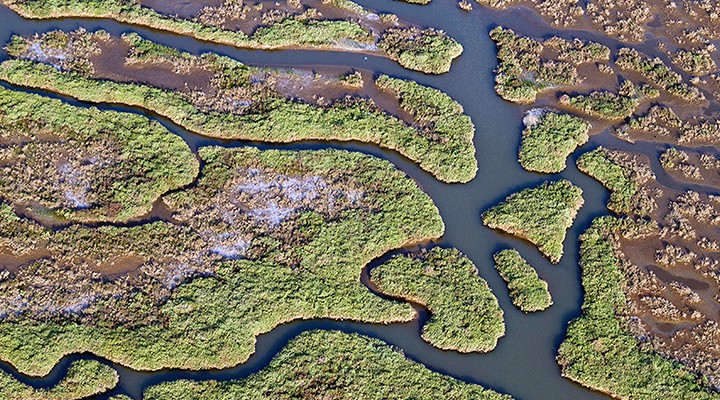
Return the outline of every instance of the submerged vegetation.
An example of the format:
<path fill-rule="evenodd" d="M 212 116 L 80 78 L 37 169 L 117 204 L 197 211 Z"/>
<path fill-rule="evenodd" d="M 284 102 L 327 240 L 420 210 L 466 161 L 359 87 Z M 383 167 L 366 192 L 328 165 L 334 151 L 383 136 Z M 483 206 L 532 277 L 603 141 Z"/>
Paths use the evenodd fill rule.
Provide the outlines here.
<path fill-rule="evenodd" d="M 373 101 L 355 95 L 334 99 L 327 103 L 300 101 L 285 92 L 284 86 L 306 78 L 296 72 L 249 67 L 229 58 L 210 53 L 195 56 L 147 41 L 134 34 L 124 35 L 121 41 L 102 32 L 90 33 L 78 31 L 69 34 L 57 31 L 33 39 L 15 37 L 7 49 L 8 53 L 20 59 L 5 61 L 0 67 L 0 78 L 15 84 L 50 90 L 85 101 L 139 106 L 162 115 L 188 130 L 212 137 L 276 142 L 290 142 L 302 140 L 355 140 L 373 143 L 400 152 L 445 182 L 466 182 L 474 177 L 477 169 L 472 139 L 474 128 L 469 118 L 462 113 L 462 107 L 444 93 L 410 82 L 381 76 L 376 84 L 381 88 L 395 94 L 402 108 L 414 117 L 415 121 L 406 122 L 381 110 Z M 127 56 L 115 61 L 102 54 L 110 50 L 109 46 L 128 47 Z M 145 79 L 142 70 L 174 75 L 173 80 L 144 83 L 153 79 Z M 98 53 L 88 59 L 88 48 Z M 338 77 L 336 84 L 349 89 Z M 187 83 L 197 81 L 195 88 Z"/>
<path fill-rule="evenodd" d="M 566 233 L 584 202 L 581 189 L 565 179 L 555 182 L 546 182 L 535 188 L 524 189 L 507 197 L 505 201 L 483 213 L 483 223 L 491 228 L 501 230 L 527 240 L 536 245 L 540 251 L 554 263 L 559 262 L 563 254 L 563 243 Z"/>
<path fill-rule="evenodd" d="M 517 308 L 524 312 L 532 312 L 545 310 L 553 304 L 551 296 L 548 290 L 548 284 L 544 280 L 540 279 L 536 271 L 520 254 L 517 250 L 511 249 L 504 249 L 494 255 L 495 267 L 507 284 L 509 293 L 513 303 Z"/>
<path fill-rule="evenodd" d="M 199 163 L 183 140 L 165 129 L 159 123 L 131 114 L 76 107 L 36 95 L 0 88 L 0 163 L 2 170 L 0 181 L 0 196 L 21 207 L 33 205 L 39 211 L 64 221 L 124 221 L 148 213 L 157 199 L 166 192 L 180 188 L 192 182 L 198 174 Z"/>
<path fill-rule="evenodd" d="M 430 251 L 417 254 L 395 256 L 385 263 L 371 271 L 371 280 L 383 293 L 425 305 L 432 315 L 430 321 L 423 327 L 422 338 L 437 348 L 462 352 L 486 352 L 495 348 L 498 340 L 505 332 L 502 312 L 496 298 L 487 284 L 478 274 L 478 270 L 470 260 L 455 249 L 434 248 Z"/>
<path fill-rule="evenodd" d="M 224 382 L 211 381 L 197 382 L 185 380 L 164 383 L 148 388 L 143 395 L 145 400 L 234 399 L 279 398 L 352 398 L 374 400 L 397 398 L 410 398 L 419 400 L 440 398 L 457 400 L 466 399 L 492 400 L 511 399 L 505 395 L 431 371 L 419 364 L 405 358 L 401 351 L 393 348 L 377 339 L 334 331 L 310 331 L 302 334 L 293 340 L 273 359 L 268 367 L 246 379 Z"/>
<path fill-rule="evenodd" d="M 519 162 L 526 170 L 547 173 L 556 173 L 564 170 L 567 158 L 578 147 L 587 142 L 590 124 L 583 119 L 572 115 L 545 110 L 536 109 L 528 112 L 524 120 L 526 127 L 523 133 L 519 154 Z"/>
<path fill-rule="evenodd" d="M 253 14 L 252 6 L 231 0 L 223 1 L 219 7 L 208 6 L 200 9 L 197 14 L 186 18 L 163 14 L 137 1 L 109 0 L 2 0 L 2 3 L 26 18 L 51 18 L 74 17 L 110 18 L 122 23 L 127 23 L 191 36 L 202 40 L 246 48 L 261 49 L 305 48 L 368 52 L 388 57 L 399 62 L 404 67 L 428 73 L 443 73 L 449 71 L 452 60 L 462 53 L 462 46 L 443 32 L 435 29 L 424 29 L 399 22 L 397 16 L 390 14 L 378 15 L 348 0 L 323 3 L 329 13 L 345 14 L 345 19 L 325 19 L 317 9 L 306 7 L 299 0 L 289 11 L 269 10 L 250 21 L 246 21 L 247 14 Z M 240 27 L 245 24 L 253 24 L 252 31 L 244 32 Z"/>
<path fill-rule="evenodd" d="M 119 379 L 117 372 L 112 368 L 93 360 L 78 360 L 71 364 L 65 377 L 55 386 L 47 389 L 35 389 L 16 380 L 9 374 L 0 371 L 0 397 L 4 400 L 27 400 L 31 399 L 54 400 L 78 400 L 101 394 L 115 387 Z"/>
<path fill-rule="evenodd" d="M 686 399 L 690 400 L 717 399 L 720 395 L 708 392 L 699 377 L 683 368 L 679 363 L 665 358 L 653 352 L 650 347 L 642 343 L 629 332 L 628 323 L 620 316 L 626 313 L 627 303 L 622 287 L 625 281 L 622 262 L 616 254 L 613 237 L 619 234 L 642 235 L 645 225 L 641 222 L 610 217 L 599 217 L 581 237 L 581 256 L 582 282 L 584 290 L 583 315 L 570 323 L 566 337 L 559 350 L 558 360 L 565 376 L 595 390 L 600 390 L 619 398 L 648 399 Z"/>
<path fill-rule="evenodd" d="M 16 255 L 33 255 L 46 238 L 48 254 L 32 258 L 2 281 L 0 357 L 26 374 L 45 375 L 63 355 L 86 351 L 141 371 L 165 368 L 201 369 L 230 367 L 244 361 L 254 351 L 255 337 L 287 321 L 304 318 L 330 318 L 383 323 L 412 320 L 414 313 L 410 306 L 376 297 L 359 281 L 360 270 L 367 262 L 403 245 L 439 237 L 444 228 L 436 207 L 417 185 L 387 162 L 366 155 L 335 150 L 313 151 L 263 151 L 253 148 L 226 149 L 211 147 L 198 151 L 204 167 L 194 186 L 163 197 L 180 225 L 162 221 L 130 227 L 71 227 L 54 233 L 20 218 L 5 207 L 0 222 L 0 237 Z M 87 272 L 88 265 L 112 270 L 118 256 L 134 258 L 133 273 L 97 280 L 97 273 Z M 81 264 L 66 255 L 81 254 L 88 264 Z"/>

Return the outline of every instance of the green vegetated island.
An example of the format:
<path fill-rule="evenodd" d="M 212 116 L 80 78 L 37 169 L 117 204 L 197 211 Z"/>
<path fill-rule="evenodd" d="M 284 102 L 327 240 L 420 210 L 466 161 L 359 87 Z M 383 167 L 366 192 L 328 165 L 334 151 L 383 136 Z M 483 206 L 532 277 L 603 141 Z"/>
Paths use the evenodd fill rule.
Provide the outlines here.
<path fill-rule="evenodd" d="M 551 295 L 548 289 L 548 284 L 544 280 L 540 279 L 536 271 L 520 254 L 517 250 L 511 249 L 507 249 L 499 251 L 493 256 L 495 263 L 495 267 L 507 284 L 510 296 L 514 305 L 523 312 L 532 312 L 545 310 L 553 304 Z"/>
<path fill-rule="evenodd" d="M 432 248 L 432 250 L 418 254 L 396 256 L 371 271 L 371 280 L 383 293 L 421 304 L 427 307 L 431 314 L 431 320 L 423 327 L 422 338 L 434 346 L 442 349 L 463 352 L 487 352 L 495 348 L 498 340 L 505 332 L 503 313 L 496 298 L 485 281 L 478 275 L 478 271 L 472 261 L 455 249 Z"/>
<path fill-rule="evenodd" d="M 52 18 L 75 17 L 109 18 L 121 22 L 191 36 L 201 40 L 252 49 L 277 49 L 300 48 L 371 53 L 395 60 L 407 68 L 429 73 L 443 73 L 449 70 L 453 59 L 464 51 L 460 44 L 440 30 L 420 27 L 400 21 L 397 16 L 372 12 L 349 0 L 293 0 L 276 4 L 267 2 L 247 3 L 230 0 L 211 2 L 199 0 L 189 1 L 181 11 L 180 6 L 152 0 L 70 0 L 3 0 L 2 3 L 26 18 Z M 193 10 L 188 13 L 182 12 L 189 8 Z"/>
<path fill-rule="evenodd" d="M 564 170 L 567 159 L 577 148 L 589 141 L 588 132 L 591 125 L 583 119 L 572 115 L 541 109 L 533 109 L 527 112 L 523 120 L 526 127 L 523 131 L 518 159 L 523 168 L 529 171 L 545 173 L 556 173 Z"/>
<path fill-rule="evenodd" d="M 97 361 L 91 360 L 78 360 L 71 364 L 64 378 L 56 385 L 47 389 L 36 389 L 20 382 L 7 373 L 0 372 L 0 398 L 7 400 L 27 400 L 31 399 L 54 400 L 79 400 L 101 394 L 115 387 L 119 380 L 117 372 L 112 368 Z"/>
<path fill-rule="evenodd" d="M 74 225 L 54 231 L 16 214 L 10 205 L 1 206 L 0 248 L 12 267 L 4 273 L 0 298 L 1 331 L 0 357 L 31 376 L 46 374 L 64 354 L 88 351 L 135 369 L 152 370 L 163 368 L 222 368 L 243 362 L 254 350 L 255 336 L 285 322 L 302 318 L 336 318 L 380 322 L 406 321 L 415 316 L 411 306 L 375 297 L 359 280 L 360 270 L 368 261 L 403 245 L 439 237 L 445 229 L 435 206 L 416 184 L 386 161 L 347 151 L 262 151 L 249 147 L 230 149 L 207 147 L 198 151 L 203 167 L 193 185 L 161 197 L 173 218 L 128 226 L 93 226 Z M 61 125 L 54 128 L 70 131 L 76 117 L 86 111 L 32 94 L 3 91 L 1 96 L 14 96 L 35 105 L 46 101 L 55 107 L 36 107 L 34 114 L 24 115 L 22 106 L 5 110 L 6 117 L 16 111 L 32 131 L 44 126 L 47 118 Z M 128 133 L 119 128 L 107 133 L 121 137 Z M 129 117 L 124 114 L 104 110 L 112 118 Z M 50 185 L 38 195 L 52 194 Z"/>
<path fill-rule="evenodd" d="M 265 369 L 245 379 L 225 382 L 210 381 L 198 382 L 184 380 L 164 383 L 148 388 L 143 395 L 145 400 L 223 399 L 258 398 L 346 398 L 383 400 L 392 398 L 433 399 L 484 399 L 491 400 L 510 399 L 510 397 L 429 370 L 425 367 L 405 358 L 400 349 L 395 349 L 376 339 L 371 339 L 360 335 L 329 331 L 310 331 L 302 334 L 287 345 Z"/>
<path fill-rule="evenodd" d="M 6 49 L 15 59 L 3 62 L 0 68 L 0 78 L 14 84 L 53 91 L 85 101 L 141 107 L 159 114 L 190 131 L 210 137 L 283 143 L 304 140 L 351 140 L 373 143 L 400 152 L 445 182 L 467 182 L 475 176 L 477 169 L 473 140 L 474 126 L 459 104 L 442 92 L 413 82 L 384 76 L 364 78 L 359 72 L 342 74 L 321 74 L 308 70 L 289 70 L 249 67 L 229 58 L 210 53 L 196 56 L 150 42 L 133 33 L 120 38 L 110 36 L 105 31 L 89 32 L 81 30 L 68 33 L 55 31 L 33 38 L 14 37 Z M 367 94 L 372 90 L 382 92 L 387 99 L 375 101 Z"/>
<path fill-rule="evenodd" d="M 559 262 L 563 254 L 563 243 L 567 232 L 584 202 L 581 189 L 565 179 L 554 182 L 546 182 L 537 187 L 522 190 L 507 197 L 504 201 L 488 210 L 482 214 L 483 222 L 488 227 L 500 230 L 527 240 L 536 245 L 541 252 L 553 263 Z"/>

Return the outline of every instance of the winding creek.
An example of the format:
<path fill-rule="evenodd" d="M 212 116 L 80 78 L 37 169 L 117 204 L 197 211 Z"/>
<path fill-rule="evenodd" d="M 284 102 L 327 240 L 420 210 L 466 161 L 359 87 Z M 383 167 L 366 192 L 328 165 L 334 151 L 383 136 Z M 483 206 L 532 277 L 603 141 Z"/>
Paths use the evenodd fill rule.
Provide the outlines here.
<path fill-rule="evenodd" d="M 446 225 L 446 233 L 437 245 L 457 247 L 474 261 L 498 298 L 505 313 L 506 333 L 495 350 L 487 354 L 463 354 L 435 349 L 421 340 L 419 333 L 428 316 L 426 311 L 417 306 L 420 318 L 406 324 L 378 325 L 325 320 L 297 321 L 283 325 L 258 338 L 256 352 L 247 363 L 226 370 L 193 372 L 169 370 L 154 372 L 137 372 L 113 364 L 121 376 L 118 388 L 100 397 L 123 393 L 139 399 L 145 387 L 164 381 L 183 378 L 224 380 L 242 378 L 262 369 L 289 340 L 304 331 L 320 328 L 356 332 L 381 339 L 404 350 L 407 356 L 431 369 L 523 399 L 600 399 L 606 396 L 585 389 L 562 377 L 555 356 L 568 322 L 579 315 L 582 301 L 577 238 L 595 217 L 607 213 L 605 205 L 608 195 L 599 183 L 578 171 L 574 162 L 580 154 L 599 145 L 633 150 L 648 155 L 660 183 L 672 187 L 708 192 L 712 189 L 678 183 L 661 169 L 657 157 L 668 145 L 652 143 L 628 144 L 605 132 L 595 136 L 568 160 L 568 168 L 561 174 L 546 176 L 525 172 L 516 160 L 520 137 L 522 108 L 499 99 L 493 91 L 493 69 L 496 65 L 495 46 L 486 33 L 496 25 L 508 26 L 519 33 L 545 37 L 553 35 L 591 39 L 617 49 L 621 43 L 590 31 L 556 31 L 529 10 L 520 8 L 507 11 L 496 11 L 478 7 L 469 14 L 459 10 L 453 0 L 437 0 L 425 7 L 383 0 L 359 0 L 363 6 L 380 11 L 391 12 L 410 22 L 443 28 L 466 48 L 447 75 L 431 76 L 406 70 L 391 60 L 362 54 L 291 50 L 278 52 L 248 51 L 220 45 L 213 45 L 177 35 L 124 25 L 106 20 L 67 19 L 54 21 L 26 21 L 6 8 L 0 6 L 0 42 L 6 43 L 13 34 L 29 35 L 54 29 L 71 30 L 81 26 L 89 30 L 104 29 L 114 35 L 133 30 L 154 41 L 196 54 L 209 50 L 235 58 L 247 64 L 285 66 L 344 65 L 410 79 L 443 90 L 462 104 L 478 129 L 475 138 L 479 168 L 478 176 L 467 185 L 442 184 L 397 153 L 361 143 L 307 142 L 285 145 L 219 141 L 191 134 L 165 119 L 144 111 L 109 105 L 100 107 L 142 113 L 158 121 L 185 139 L 193 150 L 205 145 L 241 146 L 250 145 L 266 148 L 301 149 L 338 148 L 370 154 L 389 160 L 419 183 L 437 205 Z M 483 226 L 479 214 L 514 191 L 561 177 L 568 179 L 583 188 L 585 203 L 568 235 L 564 248 L 565 254 L 560 264 L 552 265 L 532 246 L 511 236 L 500 234 Z M 509 246 L 517 248 L 549 284 L 555 305 L 546 311 L 526 316 L 512 305 L 504 283 L 493 268 L 492 253 Z M 0 368 L 24 382 L 40 388 L 54 385 L 64 376 L 71 361 L 92 355 L 66 356 L 46 378 L 31 378 L 20 375 L 9 365 L 0 363 Z M 657 55 L 651 40 L 636 47 L 653 56 Z M 367 271 L 384 260 L 380 258 L 364 269 L 362 280 L 367 284 Z M 77 106 L 86 104 L 64 98 Z M 0 52 L 0 60 L 7 55 Z"/>

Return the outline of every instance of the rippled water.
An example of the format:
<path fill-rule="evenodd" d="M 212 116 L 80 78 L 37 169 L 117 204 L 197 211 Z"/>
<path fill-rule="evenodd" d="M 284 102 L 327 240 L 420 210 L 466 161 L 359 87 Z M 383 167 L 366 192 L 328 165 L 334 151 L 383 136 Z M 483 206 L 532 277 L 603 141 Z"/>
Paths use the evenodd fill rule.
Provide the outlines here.
<path fill-rule="evenodd" d="M 123 392 L 139 399 L 144 388 L 162 381 L 183 378 L 227 380 L 244 377 L 263 368 L 288 341 L 303 331 L 321 328 L 357 332 L 378 338 L 403 349 L 408 357 L 432 369 L 469 382 L 474 382 L 521 399 L 597 399 L 605 396 L 585 389 L 561 377 L 555 357 L 569 321 L 579 315 L 582 301 L 577 238 L 594 217 L 607 213 L 605 206 L 608 194 L 597 182 L 579 172 L 574 163 L 578 155 L 599 145 L 622 147 L 629 146 L 606 133 L 595 136 L 569 160 L 567 169 L 561 174 L 547 176 L 525 172 L 517 161 L 522 116 L 520 107 L 501 100 L 493 91 L 493 69 L 496 65 L 495 48 L 487 34 L 496 24 L 509 27 L 522 34 L 545 37 L 554 35 L 592 39 L 617 49 L 620 43 L 590 32 L 555 31 L 527 9 L 519 8 L 507 11 L 494 11 L 478 7 L 470 14 L 459 10 L 454 1 L 436 0 L 427 7 L 383 0 L 360 0 L 361 5 L 380 11 L 393 13 L 410 22 L 444 29 L 464 46 L 465 52 L 453 65 L 451 72 L 440 76 L 430 76 L 405 70 L 393 61 L 361 54 L 309 51 L 250 51 L 200 42 L 193 39 L 104 20 L 65 19 L 58 21 L 25 21 L 6 8 L 0 6 L 0 41 L 7 42 L 12 34 L 28 35 L 57 28 L 71 30 L 81 26 L 89 30 L 103 28 L 114 35 L 133 30 L 152 40 L 193 53 L 212 51 L 227 55 L 248 64 L 286 66 L 346 65 L 413 80 L 445 91 L 462 104 L 477 127 L 476 141 L 479 175 L 467 185 L 451 185 L 440 183 L 397 153 L 358 143 L 303 142 L 290 145 L 268 145 L 244 142 L 222 142 L 193 135 L 164 119 L 143 111 L 114 106 L 103 107 L 147 114 L 184 138 L 192 148 L 212 144 L 292 149 L 339 148 L 371 154 L 389 160 L 418 182 L 436 203 L 448 229 L 439 245 L 457 247 L 473 260 L 498 297 L 505 314 L 507 332 L 495 350 L 487 354 L 462 354 L 434 349 L 420 339 L 419 332 L 428 315 L 421 309 L 419 321 L 387 326 L 319 320 L 288 323 L 259 338 L 256 353 L 243 365 L 228 370 L 193 372 L 182 371 L 138 372 L 116 366 L 121 378 L 118 388 L 106 396 Z M 532 245 L 486 228 L 481 224 L 480 213 L 515 191 L 561 177 L 569 179 L 583 188 L 585 203 L 568 235 L 561 264 L 551 265 Z M 493 268 L 492 254 L 503 247 L 516 247 L 549 284 L 555 305 L 546 311 L 530 315 L 518 311 L 511 303 L 504 283 Z M 35 386 L 51 386 L 61 379 L 72 360 L 90 355 L 68 356 L 46 377 L 37 380 L 17 375 L 8 364 L 0 364 L 0 368 Z M 632 147 L 656 159 L 664 145 L 643 144 Z M 657 176 L 670 185 L 675 182 L 654 163 Z M 654 55 L 652 42 L 635 47 Z M 383 262 L 377 259 L 370 267 Z M 0 51 L 0 60 L 7 57 Z"/>

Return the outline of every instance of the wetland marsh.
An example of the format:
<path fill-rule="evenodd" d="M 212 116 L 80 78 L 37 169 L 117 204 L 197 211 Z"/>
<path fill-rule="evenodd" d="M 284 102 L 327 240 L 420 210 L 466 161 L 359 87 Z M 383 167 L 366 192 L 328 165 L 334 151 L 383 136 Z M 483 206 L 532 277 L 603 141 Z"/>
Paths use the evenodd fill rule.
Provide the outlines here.
<path fill-rule="evenodd" d="M 70 363 L 90 360 L 82 374 L 97 375 L 100 398 L 124 395 L 151 398 L 252 396 L 316 398 L 330 393 L 351 398 L 376 385 L 365 397 L 437 396 L 439 391 L 453 398 L 605 399 L 603 392 L 625 398 L 717 398 L 717 353 L 702 341 L 717 336 L 717 214 L 714 101 L 711 85 L 663 69 L 675 60 L 689 70 L 707 73 L 708 64 L 686 64 L 687 55 L 668 56 L 652 42 L 627 44 L 590 31 L 556 30 L 524 7 L 503 11 L 478 7 L 469 14 L 439 0 L 423 6 L 368 0 L 361 6 L 397 16 L 418 26 L 441 26 L 465 48 L 448 74 L 432 76 L 409 71 L 382 56 L 311 51 L 253 52 L 100 19 L 24 20 L 3 6 L 0 39 L 12 45 L 1 55 L 4 92 L 59 98 L 80 115 L 110 111 L 130 114 L 159 133 L 165 129 L 181 137 L 197 158 L 165 167 L 188 169 L 117 221 L 112 189 L 92 200 L 102 212 L 89 219 L 71 214 L 58 225 L 57 198 L 84 180 L 49 189 L 45 204 L 17 207 L 10 192 L 3 194 L 1 244 L 5 309 L 27 308 L 3 322 L 2 369 L 21 391 L 64 391 L 77 375 Z M 243 115 L 244 107 L 197 95 L 215 79 L 216 91 L 234 87 L 196 69 L 209 59 L 277 78 L 255 86 L 235 85 L 236 91 L 259 88 L 259 99 L 324 110 L 350 91 L 358 99 L 372 99 L 384 118 L 408 132 L 400 144 L 418 150 L 405 139 L 417 135 L 446 153 L 450 134 L 462 148 L 443 160 L 362 137 L 316 136 L 262 143 L 264 135 L 233 138 L 194 128 L 154 106 L 108 97 L 112 90 L 82 93 L 97 72 L 103 85 L 114 82 L 138 84 L 138 77 L 105 70 L 83 60 L 37 59 L 34 43 L 49 55 L 38 34 L 79 29 L 141 48 L 122 64 L 154 62 L 166 68 L 144 76 L 207 112 Z M 495 27 L 501 26 L 545 44 L 550 53 L 536 52 L 519 60 L 526 71 L 503 83 L 505 89 L 532 68 L 547 79 L 518 101 L 497 88 Z M 515 308 L 502 276 L 494 269 L 493 253 L 511 246 L 538 272 L 531 280 L 553 294 L 538 302 L 548 309 L 529 314 Z M 565 116 L 566 132 L 526 123 L 534 109 L 536 115 Z M 35 279 L 50 273 L 51 260 L 64 260 L 68 272 L 64 287 Z M 485 227 L 488 217 L 522 235 L 541 247 Z M 385 386 L 373 380 L 375 357 L 383 359 Z M 41 288 L 28 303 L 16 302 L 27 284 Z M 68 303 L 80 293 L 97 295 L 83 304 Z M 663 61 L 650 64 L 624 47 Z M 121 152 L 124 146 L 104 140 L 101 147 Z M 673 114 L 656 111 L 655 104 L 671 104 Z M 521 221 L 532 221 L 534 228 L 520 233 Z M 117 370 L 116 386 L 104 366 Z M 44 163 L 21 165 L 41 172 Z M 557 77 L 575 69 L 572 80 Z M 482 314 L 475 320 L 462 315 L 466 312 Z M 476 296 L 449 291 L 460 287 Z M 197 8 L 177 12 L 195 16 Z M 613 211 L 621 216 L 596 219 Z M 92 163 L 79 162 L 92 172 Z"/>

